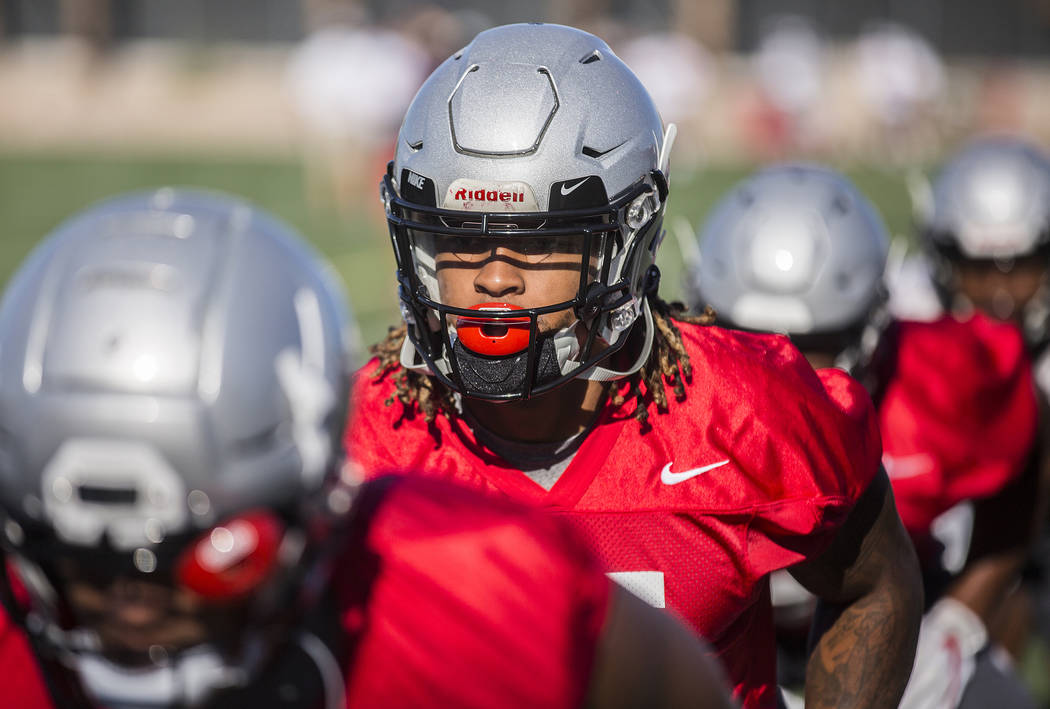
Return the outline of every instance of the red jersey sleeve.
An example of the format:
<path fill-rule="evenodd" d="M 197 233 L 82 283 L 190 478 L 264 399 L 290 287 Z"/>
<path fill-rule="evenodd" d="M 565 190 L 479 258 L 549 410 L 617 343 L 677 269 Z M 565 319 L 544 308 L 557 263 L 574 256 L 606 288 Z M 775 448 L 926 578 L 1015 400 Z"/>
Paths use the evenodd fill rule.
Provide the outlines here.
<path fill-rule="evenodd" d="M 815 390 L 814 401 L 803 401 L 795 413 L 797 421 L 783 433 L 800 443 L 794 455 L 781 457 L 781 474 L 786 481 L 794 477 L 803 484 L 795 488 L 803 494 L 798 495 L 788 489 L 780 500 L 757 507 L 749 531 L 749 558 L 755 573 L 763 574 L 818 555 L 824 551 L 860 496 L 868 487 L 878 471 L 881 443 L 874 409 L 866 390 L 856 381 L 840 370 L 828 369 L 815 372 L 823 393 Z M 816 486 L 813 490 L 807 489 L 810 482 Z"/>
<path fill-rule="evenodd" d="M 585 699 L 598 641 L 607 611 L 610 584 L 597 563 L 563 521 L 432 480 L 385 477 L 367 485 L 363 505 L 375 509 L 342 567 L 341 595 L 347 600 L 343 623 L 357 639 L 347 686 L 349 705 L 356 707 L 573 707 Z M 376 503 L 377 489 L 388 489 Z"/>
<path fill-rule="evenodd" d="M 705 327 L 697 335 L 694 359 L 700 384 L 691 389 L 698 420 L 704 421 L 706 444 L 726 452 L 739 474 L 722 479 L 734 486 L 732 506 L 723 499 L 720 504 L 744 516 L 747 527 L 746 558 L 753 579 L 821 553 L 878 471 L 881 443 L 875 412 L 868 394 L 859 383 L 840 370 L 814 370 L 787 338 L 775 335 L 750 334 Z M 726 492 L 709 485 L 706 493 L 726 497 Z"/>
<path fill-rule="evenodd" d="M 884 461 L 895 492 L 898 509 L 908 531 L 914 536 L 926 535 L 934 518 L 961 501 L 994 495 L 1021 472 L 1028 461 L 1037 428 L 1037 403 L 1030 365 L 1020 331 L 1015 327 L 978 314 L 963 322 L 946 316 L 935 322 L 900 322 L 896 366 L 878 409 L 885 447 Z"/>

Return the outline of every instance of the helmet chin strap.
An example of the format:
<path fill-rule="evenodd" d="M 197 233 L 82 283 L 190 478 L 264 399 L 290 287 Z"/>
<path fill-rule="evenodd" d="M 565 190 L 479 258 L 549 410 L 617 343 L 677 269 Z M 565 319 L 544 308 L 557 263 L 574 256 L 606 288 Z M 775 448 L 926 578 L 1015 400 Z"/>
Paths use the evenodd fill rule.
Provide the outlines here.
<path fill-rule="evenodd" d="M 629 367 L 621 371 L 595 365 L 578 375 L 582 379 L 601 382 L 617 380 L 630 375 L 639 370 L 644 364 L 648 358 L 651 350 L 654 331 L 654 325 L 648 299 L 643 297 L 641 307 L 641 315 L 645 327 L 644 342 L 637 355 Z M 578 355 L 578 340 L 575 333 L 575 327 L 578 321 L 571 326 L 558 331 L 555 335 L 555 344 L 564 373 L 567 369 L 566 365 L 571 362 L 571 358 Z M 571 347 L 575 349 L 570 351 L 565 359 L 561 358 L 562 346 L 568 347 L 568 344 L 560 346 L 559 339 L 571 340 Z M 630 329 L 621 336 L 630 337 Z"/>

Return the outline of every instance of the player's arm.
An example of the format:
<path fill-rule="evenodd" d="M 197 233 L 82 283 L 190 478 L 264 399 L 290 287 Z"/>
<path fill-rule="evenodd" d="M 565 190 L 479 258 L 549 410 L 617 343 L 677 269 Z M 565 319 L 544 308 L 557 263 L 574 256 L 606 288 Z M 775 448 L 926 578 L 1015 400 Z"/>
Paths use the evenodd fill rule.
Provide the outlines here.
<path fill-rule="evenodd" d="M 1010 589 L 1017 581 L 1044 512 L 1046 486 L 1041 480 L 1040 471 L 1045 476 L 1046 462 L 1033 460 L 1019 477 L 994 496 L 974 501 L 974 524 L 966 567 L 945 594 L 963 604 L 980 619 L 985 627 L 989 627 Z"/>
<path fill-rule="evenodd" d="M 923 607 L 923 597 L 920 573 L 916 555 L 897 513 L 890 483 L 882 469 L 859 500 L 831 545 L 822 555 L 795 566 L 791 573 L 820 600 L 815 618 L 807 675 L 805 697 L 807 709 L 824 708 L 897 707 L 911 671 Z"/>
<path fill-rule="evenodd" d="M 604 708 L 651 707 L 709 709 L 727 709 L 733 706 L 723 672 L 702 641 L 671 615 L 650 606 L 614 584 L 608 617 L 599 646 L 587 706 Z"/>

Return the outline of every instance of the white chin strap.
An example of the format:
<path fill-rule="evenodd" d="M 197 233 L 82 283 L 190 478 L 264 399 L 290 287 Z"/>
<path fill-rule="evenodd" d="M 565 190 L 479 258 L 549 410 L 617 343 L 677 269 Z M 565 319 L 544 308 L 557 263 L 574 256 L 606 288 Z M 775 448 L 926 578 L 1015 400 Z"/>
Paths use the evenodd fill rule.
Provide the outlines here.
<path fill-rule="evenodd" d="M 168 664 L 136 669 L 120 666 L 95 653 L 76 653 L 72 659 L 73 668 L 79 676 L 87 693 L 101 705 L 115 709 L 131 708 L 190 707 L 200 704 L 215 690 L 244 684 L 244 670 L 227 665 L 215 649 L 207 644 L 182 653 Z"/>
<path fill-rule="evenodd" d="M 654 325 L 648 299 L 643 297 L 640 310 L 645 326 L 644 342 L 637 356 L 627 369 L 619 371 L 595 365 L 576 375 L 581 379 L 600 382 L 617 380 L 633 374 L 643 366 L 650 354 L 654 331 Z M 563 329 L 554 335 L 554 339 L 559 365 L 564 375 L 580 365 L 576 358 L 579 354 L 578 338 L 575 333 L 576 323 L 575 325 Z M 620 337 L 629 337 L 632 328 L 627 328 L 621 333 Z"/>

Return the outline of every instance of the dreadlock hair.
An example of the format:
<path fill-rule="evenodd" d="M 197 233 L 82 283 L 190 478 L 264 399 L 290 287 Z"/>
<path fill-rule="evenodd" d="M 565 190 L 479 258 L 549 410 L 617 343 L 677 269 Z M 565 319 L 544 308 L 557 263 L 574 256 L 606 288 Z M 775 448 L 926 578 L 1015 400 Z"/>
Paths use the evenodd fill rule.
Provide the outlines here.
<path fill-rule="evenodd" d="M 649 300 L 655 328 L 650 356 L 639 370 L 626 377 L 627 387 L 612 396 L 612 403 L 617 407 L 633 397 L 637 403 L 634 417 L 644 429 L 648 427 L 649 404 L 654 403 L 660 412 L 668 409 L 667 383 L 677 400 L 685 398 L 685 382 L 691 380 L 692 366 L 675 321 L 701 325 L 711 325 L 715 320 L 714 311 L 708 306 L 699 315 L 689 315 L 686 306 L 679 302 L 668 303 L 651 294 Z M 372 376 L 377 380 L 392 376 L 397 389 L 384 403 L 391 406 L 395 399 L 403 405 L 403 418 L 412 418 L 418 409 L 428 424 L 433 424 L 439 414 L 452 418 L 457 414 L 451 391 L 436 379 L 422 372 L 406 369 L 400 365 L 400 353 L 407 329 L 403 326 L 389 328 L 386 338 L 370 348 L 371 354 L 378 358 L 378 366 Z"/>

